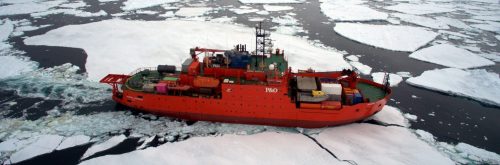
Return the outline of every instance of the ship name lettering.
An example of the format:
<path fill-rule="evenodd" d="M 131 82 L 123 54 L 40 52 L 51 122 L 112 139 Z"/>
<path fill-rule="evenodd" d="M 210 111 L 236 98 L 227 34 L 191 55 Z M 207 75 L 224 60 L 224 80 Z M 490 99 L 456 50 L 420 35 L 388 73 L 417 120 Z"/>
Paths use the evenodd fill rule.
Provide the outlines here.
<path fill-rule="evenodd" d="M 278 91 L 278 89 L 276 88 L 267 88 L 265 89 L 266 93 L 277 93 Z"/>

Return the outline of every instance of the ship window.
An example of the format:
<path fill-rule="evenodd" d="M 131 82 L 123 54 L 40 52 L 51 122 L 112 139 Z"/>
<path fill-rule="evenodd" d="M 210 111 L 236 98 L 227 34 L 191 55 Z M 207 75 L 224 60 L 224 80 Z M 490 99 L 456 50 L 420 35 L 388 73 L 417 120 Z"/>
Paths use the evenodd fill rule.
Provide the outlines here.
<path fill-rule="evenodd" d="M 143 96 L 137 96 L 137 98 L 143 98 Z"/>

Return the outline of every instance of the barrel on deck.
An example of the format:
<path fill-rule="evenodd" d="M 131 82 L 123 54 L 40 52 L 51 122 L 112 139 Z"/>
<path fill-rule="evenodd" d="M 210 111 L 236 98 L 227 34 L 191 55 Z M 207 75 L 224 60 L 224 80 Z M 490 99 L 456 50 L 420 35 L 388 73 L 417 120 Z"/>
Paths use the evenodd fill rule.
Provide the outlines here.
<path fill-rule="evenodd" d="M 175 73 L 176 69 L 177 68 L 173 65 L 158 65 L 157 68 L 157 70 L 160 74 L 165 73 Z"/>

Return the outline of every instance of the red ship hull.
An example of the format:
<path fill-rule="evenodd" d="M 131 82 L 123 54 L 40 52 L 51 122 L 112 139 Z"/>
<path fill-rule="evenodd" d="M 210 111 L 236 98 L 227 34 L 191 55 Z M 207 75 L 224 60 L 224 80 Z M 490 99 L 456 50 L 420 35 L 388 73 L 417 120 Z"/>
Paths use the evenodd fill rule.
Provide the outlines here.
<path fill-rule="evenodd" d="M 152 113 L 178 118 L 196 121 L 208 121 L 249 124 L 268 125 L 291 127 L 316 128 L 346 124 L 362 120 L 373 115 L 381 110 L 388 100 L 390 93 L 390 89 L 385 97 L 379 100 L 366 103 L 361 103 L 354 105 L 343 105 L 341 109 L 335 110 L 297 108 L 295 103 L 286 95 L 286 86 L 276 86 L 278 92 L 270 92 L 266 91 L 266 86 L 254 85 L 223 84 L 221 88 L 224 92 L 222 98 L 218 99 L 201 97 L 186 97 L 166 95 L 161 95 L 130 90 L 125 90 L 119 94 L 114 92 L 113 99 L 117 102 L 126 106 Z M 384 89 L 384 86 L 368 80 L 360 79 L 359 81 Z"/>

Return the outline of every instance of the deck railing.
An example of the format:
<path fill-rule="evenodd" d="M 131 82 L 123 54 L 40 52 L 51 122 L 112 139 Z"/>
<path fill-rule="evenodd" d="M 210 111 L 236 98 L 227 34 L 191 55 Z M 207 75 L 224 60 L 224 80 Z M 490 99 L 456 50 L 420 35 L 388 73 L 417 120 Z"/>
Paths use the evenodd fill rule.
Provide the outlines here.
<path fill-rule="evenodd" d="M 130 73 L 129 75 L 132 76 L 140 72 L 145 70 L 156 71 L 157 69 L 157 67 L 143 67 L 139 68 Z"/>

